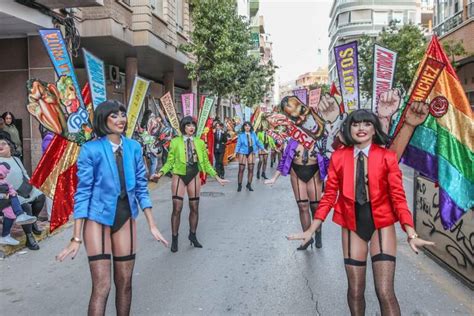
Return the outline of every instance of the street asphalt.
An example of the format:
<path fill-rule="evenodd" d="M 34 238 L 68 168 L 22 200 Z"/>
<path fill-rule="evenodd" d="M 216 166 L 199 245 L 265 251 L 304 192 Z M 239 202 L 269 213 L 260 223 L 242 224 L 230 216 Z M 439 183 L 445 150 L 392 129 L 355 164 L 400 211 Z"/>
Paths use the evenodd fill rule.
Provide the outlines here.
<path fill-rule="evenodd" d="M 349 315 L 346 297 L 347 283 L 343 264 L 340 228 L 329 220 L 323 226 L 323 248 L 296 252 L 297 242 L 288 242 L 284 235 L 300 231 L 298 212 L 288 178 L 281 177 L 273 187 L 265 186 L 261 180 L 254 180 L 255 192 L 236 192 L 236 164 L 227 167 L 227 174 L 232 183 L 222 188 L 213 179 L 202 189 L 199 225 L 197 235 L 204 248 L 198 249 L 190 246 L 188 240 L 187 206 L 183 209 L 178 252 L 174 254 L 153 239 L 147 228 L 144 216 L 138 218 L 138 254 L 134 272 L 132 314 L 141 315 Z M 61 263 L 55 262 L 54 257 L 68 242 L 72 234 L 71 226 L 62 232 L 41 242 L 39 251 L 20 252 L 0 261 L 0 315 L 86 315 L 91 284 L 86 255 L 83 248 L 76 259 Z M 408 247 L 403 234 L 399 231 L 399 241 L 396 277 L 396 290 L 403 315 L 474 315 L 473 292 L 422 253 L 415 255 Z M 152 191 L 155 218 L 162 233 L 170 240 L 171 191 L 169 179 L 165 178 Z M 367 315 L 380 314 L 373 284 L 369 259 L 366 291 Z M 113 290 L 109 297 L 107 315 L 115 315 Z M 412 195 L 411 175 L 406 173 L 405 182 L 408 198 Z"/>

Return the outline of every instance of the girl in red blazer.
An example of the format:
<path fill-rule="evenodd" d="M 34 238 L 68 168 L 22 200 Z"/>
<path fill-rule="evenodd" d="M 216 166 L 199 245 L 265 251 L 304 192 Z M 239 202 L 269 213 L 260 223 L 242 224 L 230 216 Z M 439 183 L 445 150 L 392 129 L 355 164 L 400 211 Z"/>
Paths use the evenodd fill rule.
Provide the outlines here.
<path fill-rule="evenodd" d="M 349 115 L 342 127 L 343 136 L 347 146 L 334 152 L 331 158 L 325 192 L 314 216 L 314 220 L 309 229 L 302 233 L 288 236 L 289 240 L 303 240 L 303 244 L 307 242 L 325 219 L 332 208 L 334 208 L 333 221 L 342 226 L 342 236 L 345 267 L 348 280 L 348 290 L 347 295 L 349 307 L 352 315 L 365 315 L 365 301 L 364 297 L 366 273 L 366 259 L 369 252 L 371 257 L 375 287 L 382 315 L 400 315 L 400 308 L 394 290 L 394 278 L 396 255 L 396 233 L 394 224 L 399 221 L 408 238 L 408 242 L 413 251 L 418 252 L 418 247 L 434 244 L 419 238 L 414 229 L 412 216 L 408 208 L 402 182 L 402 174 L 399 168 L 396 153 L 382 147 L 388 140 L 388 136 L 383 132 L 377 116 L 366 110 L 356 110 Z"/>

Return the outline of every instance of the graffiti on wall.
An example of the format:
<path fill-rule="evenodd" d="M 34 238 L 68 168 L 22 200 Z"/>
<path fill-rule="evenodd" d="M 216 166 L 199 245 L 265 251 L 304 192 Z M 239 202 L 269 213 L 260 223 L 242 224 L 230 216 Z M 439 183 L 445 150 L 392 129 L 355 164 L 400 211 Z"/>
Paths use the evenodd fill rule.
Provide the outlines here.
<path fill-rule="evenodd" d="M 416 177 L 415 210 L 415 224 L 417 232 L 421 238 L 427 239 L 436 243 L 436 247 L 431 247 L 427 250 L 450 268 L 454 272 L 458 275 L 472 288 L 474 287 L 474 218 L 473 211 L 467 214 L 455 225 L 449 230 L 444 230 L 441 223 L 439 205 L 439 190 L 432 181 L 420 176 Z"/>

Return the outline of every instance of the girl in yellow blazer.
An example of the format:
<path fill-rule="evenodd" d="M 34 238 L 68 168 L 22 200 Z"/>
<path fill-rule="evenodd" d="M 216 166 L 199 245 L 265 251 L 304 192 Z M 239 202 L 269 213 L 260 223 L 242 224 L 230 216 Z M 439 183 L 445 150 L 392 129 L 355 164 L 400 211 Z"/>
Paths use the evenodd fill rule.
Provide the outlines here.
<path fill-rule="evenodd" d="M 173 203 L 173 210 L 171 219 L 172 227 L 172 239 L 171 252 L 178 252 L 178 234 L 180 223 L 180 218 L 183 205 L 183 198 L 186 190 L 189 198 L 189 207 L 190 211 L 189 218 L 190 231 L 188 237 L 192 245 L 197 248 L 203 248 L 197 239 L 196 232 L 199 215 L 198 211 L 201 186 L 199 175 L 200 171 L 207 173 L 210 177 L 215 177 L 219 184 L 223 185 L 228 182 L 216 175 L 216 172 L 209 162 L 206 146 L 204 141 L 194 136 L 196 129 L 196 124 L 191 116 L 187 116 L 182 119 L 180 125 L 180 129 L 183 136 L 178 136 L 171 141 L 167 160 L 157 175 L 152 176 L 152 179 L 157 180 L 164 174 L 169 172 L 173 173 L 171 186 Z"/>

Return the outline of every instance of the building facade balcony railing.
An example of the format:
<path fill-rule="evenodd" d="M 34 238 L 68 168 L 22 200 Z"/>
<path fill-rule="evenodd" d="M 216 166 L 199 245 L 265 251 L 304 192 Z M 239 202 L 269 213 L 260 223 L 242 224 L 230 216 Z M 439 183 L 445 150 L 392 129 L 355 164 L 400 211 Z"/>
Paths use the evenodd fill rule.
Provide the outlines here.
<path fill-rule="evenodd" d="M 433 30 L 436 35 L 441 36 L 459 25 L 463 22 L 463 11 L 459 11 L 459 12 L 448 18 L 441 23 L 436 26 L 435 26 Z"/>
<path fill-rule="evenodd" d="M 104 0 L 39 0 L 35 1 L 37 2 L 48 7 L 52 9 L 71 8 L 80 7 L 101 6 L 105 5 L 104 4 Z"/>

